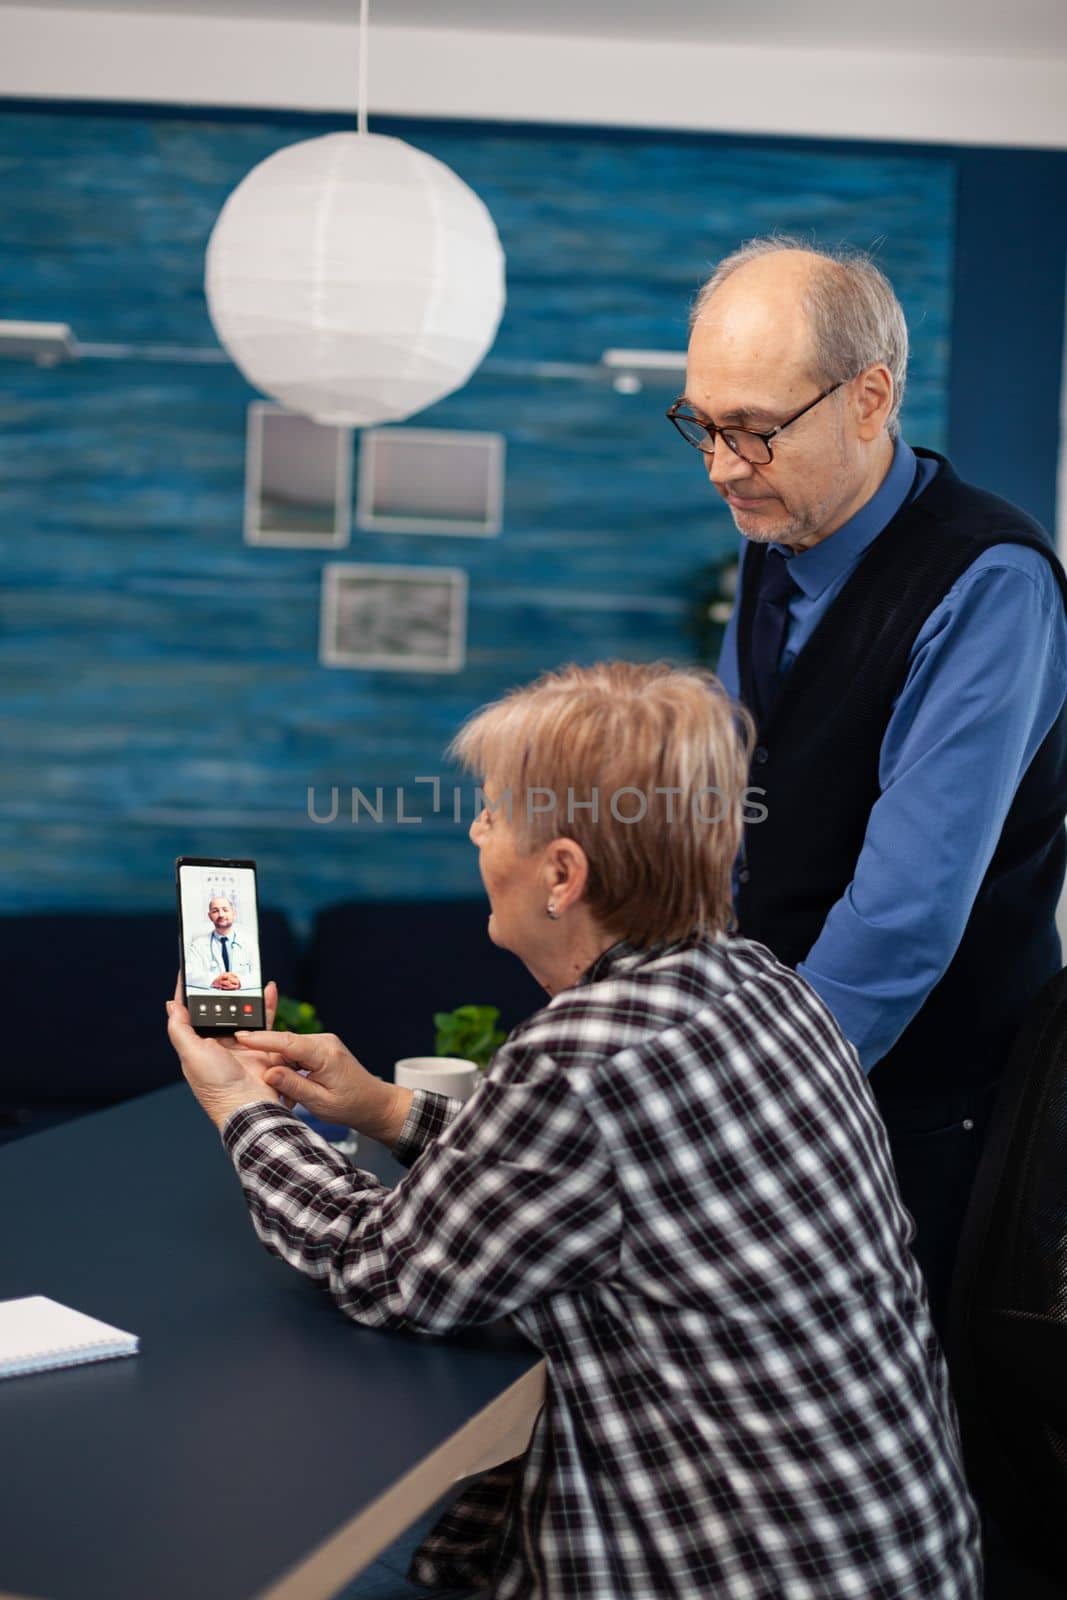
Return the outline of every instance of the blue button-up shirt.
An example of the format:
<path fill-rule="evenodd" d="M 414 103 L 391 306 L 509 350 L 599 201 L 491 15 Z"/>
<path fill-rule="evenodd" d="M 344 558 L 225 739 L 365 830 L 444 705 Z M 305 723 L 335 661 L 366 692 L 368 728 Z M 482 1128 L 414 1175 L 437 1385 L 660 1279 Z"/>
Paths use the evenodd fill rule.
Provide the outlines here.
<path fill-rule="evenodd" d="M 956 951 L 1018 784 L 1067 697 L 1067 618 L 1055 575 L 1045 557 L 1022 545 L 990 546 L 971 564 L 930 614 L 914 642 L 906 678 L 883 739 L 879 764 L 880 796 L 872 810 L 852 882 L 831 909 L 809 956 L 796 968 L 823 998 L 869 1071 L 889 1050 L 943 974 Z M 779 672 L 787 672 L 870 545 L 904 504 L 922 492 L 937 468 L 898 439 L 889 472 L 878 491 L 848 522 L 816 546 L 795 554 L 781 546 L 795 584 Z M 740 696 L 735 612 L 726 630 L 718 671 L 726 689 Z"/>

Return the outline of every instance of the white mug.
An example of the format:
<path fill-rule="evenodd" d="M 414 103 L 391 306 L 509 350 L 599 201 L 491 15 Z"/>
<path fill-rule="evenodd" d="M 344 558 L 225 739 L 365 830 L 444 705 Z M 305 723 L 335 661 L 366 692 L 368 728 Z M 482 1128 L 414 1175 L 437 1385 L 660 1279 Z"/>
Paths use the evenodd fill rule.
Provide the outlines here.
<path fill-rule="evenodd" d="M 422 1056 L 399 1059 L 395 1065 L 395 1083 L 401 1087 L 426 1090 L 465 1101 L 473 1094 L 481 1075 L 475 1064 L 464 1059 L 439 1056 Z"/>

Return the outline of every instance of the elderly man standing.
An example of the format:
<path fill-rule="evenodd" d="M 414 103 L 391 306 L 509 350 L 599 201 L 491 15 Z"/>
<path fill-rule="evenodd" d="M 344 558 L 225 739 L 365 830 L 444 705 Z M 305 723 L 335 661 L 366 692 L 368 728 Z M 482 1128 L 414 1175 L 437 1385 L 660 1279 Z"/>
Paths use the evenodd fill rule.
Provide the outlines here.
<path fill-rule="evenodd" d="M 736 878 L 736 911 L 741 934 L 765 944 L 819 993 L 858 1052 L 887 1124 L 903 1197 L 917 1224 L 915 1251 L 927 1278 L 935 1320 L 943 1317 L 955 1250 L 992 1099 L 1022 1012 L 1061 961 L 1054 916 L 1064 877 L 1067 798 L 1067 581 L 1045 532 L 1025 511 L 960 480 L 944 457 L 905 444 L 897 424 L 907 362 L 907 325 L 890 283 L 865 257 L 826 255 L 785 239 L 755 240 L 723 261 L 698 295 L 692 318 L 685 396 L 667 413 L 685 439 L 702 451 L 711 484 L 726 502 L 744 540 L 738 603 L 724 640 L 719 676 L 756 718 L 758 731 L 750 782 L 764 791 L 765 820 L 749 824 Z"/>

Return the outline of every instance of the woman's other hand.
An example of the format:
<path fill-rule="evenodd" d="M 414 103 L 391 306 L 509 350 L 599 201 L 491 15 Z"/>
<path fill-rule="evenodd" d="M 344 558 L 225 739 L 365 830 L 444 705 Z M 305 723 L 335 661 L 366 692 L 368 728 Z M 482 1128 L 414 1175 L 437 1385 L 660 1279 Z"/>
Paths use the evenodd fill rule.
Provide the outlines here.
<path fill-rule="evenodd" d="M 347 1049 L 335 1034 L 241 1031 L 235 1036 L 242 1050 L 268 1058 L 263 1076 L 264 1082 L 288 1103 L 298 1103 L 314 1116 L 328 1122 L 341 1123 L 391 1146 L 399 1138 L 412 1098 L 412 1092 L 385 1082 L 367 1070 Z"/>
<path fill-rule="evenodd" d="M 265 1082 L 265 1072 L 272 1064 L 264 1052 L 254 1052 L 240 1046 L 233 1037 L 211 1038 L 198 1035 L 191 1025 L 188 1010 L 183 1002 L 180 974 L 173 999 L 167 1003 L 168 1034 L 179 1058 L 183 1072 L 201 1105 L 220 1129 L 233 1111 L 245 1105 L 277 1101 L 280 1095 Z M 273 1021 L 277 1003 L 277 987 L 270 982 L 263 991 L 267 1022 Z"/>

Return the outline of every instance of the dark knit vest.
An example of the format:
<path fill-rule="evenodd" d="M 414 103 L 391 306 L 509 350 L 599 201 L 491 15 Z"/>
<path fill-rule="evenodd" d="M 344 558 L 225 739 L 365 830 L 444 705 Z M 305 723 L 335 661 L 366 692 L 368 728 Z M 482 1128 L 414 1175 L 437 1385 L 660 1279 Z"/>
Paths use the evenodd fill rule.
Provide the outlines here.
<path fill-rule="evenodd" d="M 960 575 L 989 546 L 1014 542 L 1036 550 L 1049 560 L 1067 605 L 1067 579 L 1045 531 L 1017 507 L 961 481 L 946 460 L 937 456 L 938 473 L 916 499 L 902 507 L 865 553 L 786 675 L 759 731 L 749 782 L 765 791 L 766 820 L 748 825 L 736 907 L 740 934 L 766 944 L 782 962 L 794 967 L 807 956 L 831 908 L 853 878 L 872 807 L 879 796 L 878 758 L 893 706 L 906 680 L 910 650 L 923 624 Z M 985 1084 L 998 1077 L 1027 1004 L 1060 964 L 1054 916 L 1067 862 L 1067 708 L 1063 709 L 1021 780 L 955 956 L 913 1020 L 871 1075 L 872 1088 L 884 1104 Z M 744 555 L 738 621 L 738 650 L 742 699 L 752 711 L 751 640 L 754 608 L 766 546 L 750 543 Z"/>

